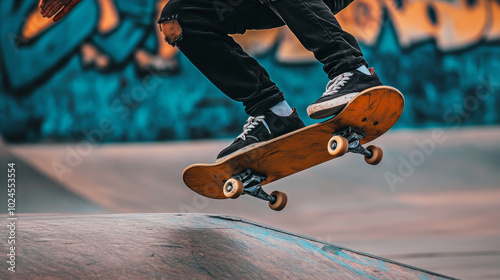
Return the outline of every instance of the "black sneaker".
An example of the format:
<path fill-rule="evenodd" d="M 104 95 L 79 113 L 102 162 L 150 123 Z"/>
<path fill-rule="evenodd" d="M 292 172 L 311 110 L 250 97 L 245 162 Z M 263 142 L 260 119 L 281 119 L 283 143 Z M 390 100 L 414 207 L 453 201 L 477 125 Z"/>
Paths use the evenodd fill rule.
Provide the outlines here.
<path fill-rule="evenodd" d="M 243 148 L 248 148 L 262 142 L 270 140 L 277 137 L 304 127 L 305 125 L 298 115 L 294 108 L 291 115 L 285 117 L 276 115 L 271 111 L 267 111 L 262 115 L 255 117 L 249 117 L 243 128 L 243 132 L 236 138 L 232 144 L 220 152 L 217 157 L 217 161 L 221 161 L 227 156 Z"/>
<path fill-rule="evenodd" d="M 370 70 L 372 74 L 368 75 L 357 70 L 341 74 L 330 81 L 327 85 L 325 93 L 316 101 L 307 108 L 307 112 L 310 117 L 314 119 L 320 119 L 333 116 L 341 111 L 352 98 L 362 91 L 372 87 L 383 85 L 378 76 L 374 72 L 372 68 Z"/>

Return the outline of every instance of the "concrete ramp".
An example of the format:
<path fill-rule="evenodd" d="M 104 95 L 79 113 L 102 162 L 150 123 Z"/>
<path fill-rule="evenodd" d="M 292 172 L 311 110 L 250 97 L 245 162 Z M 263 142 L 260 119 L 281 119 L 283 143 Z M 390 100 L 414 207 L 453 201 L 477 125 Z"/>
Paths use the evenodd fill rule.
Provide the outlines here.
<path fill-rule="evenodd" d="M 16 273 L 9 272 L 8 279 L 357 279 L 453 279 L 448 277 L 342 247 L 230 216 L 191 214 L 121 214 L 110 215 L 54 216 L 50 217 L 32 216 L 20 217 L 17 222 Z M 7 236 L 6 227 L 1 227 L 2 236 Z"/>

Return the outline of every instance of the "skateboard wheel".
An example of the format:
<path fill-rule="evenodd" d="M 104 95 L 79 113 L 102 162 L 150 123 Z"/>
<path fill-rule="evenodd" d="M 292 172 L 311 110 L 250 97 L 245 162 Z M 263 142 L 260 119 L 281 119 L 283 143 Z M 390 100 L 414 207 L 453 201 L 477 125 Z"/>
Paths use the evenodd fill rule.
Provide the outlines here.
<path fill-rule="evenodd" d="M 239 180 L 232 178 L 228 180 L 224 184 L 223 188 L 223 192 L 226 198 L 230 198 L 235 199 L 239 197 L 243 192 L 244 188 L 243 183 Z"/>
<path fill-rule="evenodd" d="M 270 202 L 268 203 L 270 208 L 273 210 L 278 211 L 280 211 L 284 209 L 287 203 L 287 196 L 285 193 L 278 191 L 274 191 L 269 195 L 276 197 L 277 200 L 276 201 L 274 204 Z"/>
<path fill-rule="evenodd" d="M 330 155 L 338 157 L 345 155 L 347 153 L 349 146 L 348 140 L 346 138 L 336 135 L 331 138 L 328 143 L 327 148 Z"/>
<path fill-rule="evenodd" d="M 375 165 L 379 164 L 381 161 L 383 157 L 383 151 L 380 147 L 372 145 L 371 145 L 366 148 L 366 149 L 372 152 L 372 156 L 370 157 L 369 157 L 365 155 L 365 160 L 368 164 Z"/>

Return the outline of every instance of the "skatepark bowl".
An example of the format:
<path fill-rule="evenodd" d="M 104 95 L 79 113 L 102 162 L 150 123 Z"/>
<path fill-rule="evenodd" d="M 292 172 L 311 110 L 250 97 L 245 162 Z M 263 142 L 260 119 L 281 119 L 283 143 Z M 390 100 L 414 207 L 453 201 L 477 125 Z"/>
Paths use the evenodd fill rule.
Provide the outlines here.
<path fill-rule="evenodd" d="M 12 279 L 220 279 L 443 279 L 453 279 L 441 275 L 316 240 L 229 216 L 190 214 L 145 214 L 139 215 L 125 214 L 51 217 L 25 217 L 20 223 L 19 243 L 21 248 L 18 252 L 19 268 Z"/>
<path fill-rule="evenodd" d="M 268 191 L 279 190 L 288 193 L 288 205 L 281 213 L 270 210 L 265 202 L 244 195 L 236 200 L 213 200 L 197 195 L 183 184 L 181 176 L 183 169 L 194 162 L 211 163 L 218 151 L 228 144 L 229 140 L 135 144 L 112 144 L 94 145 L 84 154 L 78 144 L 0 145 L 1 167 L 15 162 L 16 186 L 15 216 L 6 216 L 8 196 L 6 191 L 0 192 L 0 206 L 3 210 L 0 249 L 3 256 L 1 279 L 457 279 L 500 279 L 500 220 L 498 216 L 500 209 L 500 130 L 497 126 L 455 129 L 394 130 L 372 143 L 384 148 L 384 159 L 379 166 L 366 165 L 362 157 L 350 154 L 265 186 Z M 13 234 L 16 241 L 14 251 L 6 241 Z M 13 255 L 16 272 L 8 271 L 10 259 Z M 4 182 L 8 179 L 6 169 L 1 174 Z M 15 221 L 13 230 L 8 224 Z"/>

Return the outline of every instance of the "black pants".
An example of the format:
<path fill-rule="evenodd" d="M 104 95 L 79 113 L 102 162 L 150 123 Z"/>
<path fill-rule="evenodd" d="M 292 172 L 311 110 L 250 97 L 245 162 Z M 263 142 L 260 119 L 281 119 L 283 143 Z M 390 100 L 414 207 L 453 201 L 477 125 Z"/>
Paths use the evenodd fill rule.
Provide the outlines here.
<path fill-rule="evenodd" d="M 212 83 L 233 100 L 243 102 L 247 114 L 257 116 L 284 99 L 283 94 L 270 78 L 266 70 L 254 59 L 247 54 L 228 34 L 242 33 L 250 29 L 265 29 L 287 25 L 307 50 L 314 53 L 316 59 L 322 63 L 325 71 L 331 79 L 340 74 L 366 64 L 361 51 L 354 37 L 342 30 L 334 14 L 339 3 L 350 0 L 280 0 L 268 1 L 240 0 L 170 0 L 163 9 L 159 23 L 176 20 L 182 29 L 181 37 L 169 43 L 177 47 Z"/>

